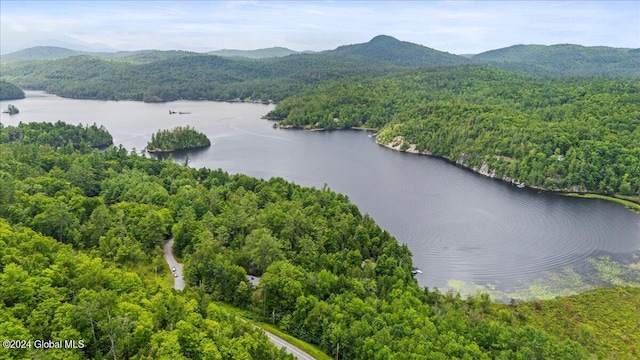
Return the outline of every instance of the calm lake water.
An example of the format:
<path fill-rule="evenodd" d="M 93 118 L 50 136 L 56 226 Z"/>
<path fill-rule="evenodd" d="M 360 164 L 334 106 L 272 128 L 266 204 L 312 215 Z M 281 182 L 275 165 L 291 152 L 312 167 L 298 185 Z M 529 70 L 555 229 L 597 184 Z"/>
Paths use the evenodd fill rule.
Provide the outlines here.
<path fill-rule="evenodd" d="M 378 146 L 368 133 L 356 131 L 311 132 L 273 129 L 271 122 L 259 118 L 274 107 L 269 105 L 195 101 L 181 101 L 157 104 L 125 101 L 105 101 L 65 99 L 39 92 L 28 92 L 26 99 L 0 102 L 3 109 L 11 102 L 22 111 L 13 117 L 2 113 L 1 122 L 6 125 L 35 121 L 103 124 L 112 133 L 115 143 L 130 149 L 142 150 L 154 131 L 181 125 L 190 125 L 207 134 L 213 143 L 210 149 L 189 153 L 191 167 L 221 168 L 231 173 L 243 173 L 260 178 L 281 177 L 302 185 L 320 187 L 326 183 L 331 189 L 346 194 L 364 213 L 368 213 L 400 242 L 408 245 L 414 256 L 414 264 L 422 270 L 416 277 L 421 285 L 445 289 L 456 284 L 477 285 L 510 293 L 536 283 L 544 283 L 574 273 L 594 277 L 593 259 L 609 258 L 607 265 L 629 271 L 640 265 L 640 216 L 617 204 L 599 200 L 570 198 L 523 189 L 478 175 L 432 157 L 401 153 Z M 589 286 L 607 286 L 608 282 L 596 276 Z M 169 110 L 191 112 L 185 115 L 169 115 Z M 183 163 L 185 154 L 176 154 L 175 160 Z M 576 291 L 585 290 L 583 284 L 576 287 Z"/>

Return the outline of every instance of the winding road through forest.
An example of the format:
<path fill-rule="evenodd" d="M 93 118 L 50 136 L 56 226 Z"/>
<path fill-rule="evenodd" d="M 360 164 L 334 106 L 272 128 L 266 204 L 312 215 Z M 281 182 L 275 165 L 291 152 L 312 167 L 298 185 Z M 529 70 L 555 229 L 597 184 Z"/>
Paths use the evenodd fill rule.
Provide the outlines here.
<path fill-rule="evenodd" d="M 170 270 L 178 276 L 174 276 L 174 289 L 178 290 L 180 291 L 184 289 L 185 285 L 183 274 L 183 265 L 176 260 L 173 254 L 172 247 L 173 249 L 174 239 L 170 238 L 165 244 L 163 248 L 163 254 L 166 261 L 169 266 Z M 172 270 L 175 268 L 175 271 Z"/>
<path fill-rule="evenodd" d="M 181 291 L 185 289 L 185 283 L 183 275 L 183 265 L 176 260 L 173 254 L 173 249 L 174 239 L 170 238 L 163 246 L 163 255 L 171 271 L 178 276 L 174 276 L 174 289 Z M 261 328 L 261 330 L 265 333 L 269 340 L 279 348 L 284 348 L 286 352 L 301 360 L 315 360 L 315 358 L 292 344 L 277 336 Z M 249 280 L 253 283 L 254 279 Z M 176 271 L 173 271 L 175 267 Z"/>

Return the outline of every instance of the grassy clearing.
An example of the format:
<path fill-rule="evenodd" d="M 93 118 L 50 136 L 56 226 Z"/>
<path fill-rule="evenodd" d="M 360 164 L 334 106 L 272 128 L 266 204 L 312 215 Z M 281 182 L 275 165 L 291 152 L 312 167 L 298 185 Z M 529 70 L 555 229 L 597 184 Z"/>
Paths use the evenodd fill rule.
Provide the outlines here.
<path fill-rule="evenodd" d="M 612 287 L 599 289 L 578 295 L 537 302 L 526 302 L 514 306 L 504 305 L 500 307 L 510 309 L 514 320 L 543 330 L 560 339 L 569 338 L 585 346 L 592 354 L 596 354 L 598 358 L 617 359 L 638 359 L 640 355 L 640 295 L 640 288 L 630 287 Z"/>
<path fill-rule="evenodd" d="M 566 192 L 565 196 L 584 198 L 600 199 L 614 202 L 619 203 L 623 205 L 627 208 L 635 212 L 640 213 L 640 204 L 634 202 L 636 199 L 636 197 L 623 197 L 625 198 L 617 197 L 613 197 L 604 195 L 587 193 L 589 194 L 567 193 Z"/>

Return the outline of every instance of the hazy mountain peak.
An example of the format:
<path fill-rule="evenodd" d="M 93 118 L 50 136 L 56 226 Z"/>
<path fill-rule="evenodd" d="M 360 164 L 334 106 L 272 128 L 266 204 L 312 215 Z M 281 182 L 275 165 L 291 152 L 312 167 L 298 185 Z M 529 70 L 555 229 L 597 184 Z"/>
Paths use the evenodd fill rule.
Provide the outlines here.
<path fill-rule="evenodd" d="M 381 64 L 403 66 L 447 66 L 467 63 L 468 59 L 455 55 L 436 50 L 420 45 L 408 42 L 401 41 L 393 37 L 386 35 L 378 35 L 366 43 L 342 46 L 332 51 L 325 52 L 336 55 L 356 58 L 369 62 Z"/>
<path fill-rule="evenodd" d="M 255 59 L 268 58 L 282 57 L 298 53 L 299 52 L 283 47 L 273 47 L 269 48 L 260 49 L 252 50 L 243 50 L 225 49 L 213 51 L 208 52 L 208 54 L 226 57 L 242 57 Z"/>
<path fill-rule="evenodd" d="M 61 47 L 51 46 L 35 46 L 4 55 L 1 56 L 4 61 L 19 60 L 46 59 L 57 59 L 77 55 L 84 54 L 84 52 Z"/>
<path fill-rule="evenodd" d="M 376 36 L 369 41 L 369 43 L 394 43 L 392 42 L 400 43 L 401 41 L 391 36 L 387 35 L 380 35 Z"/>

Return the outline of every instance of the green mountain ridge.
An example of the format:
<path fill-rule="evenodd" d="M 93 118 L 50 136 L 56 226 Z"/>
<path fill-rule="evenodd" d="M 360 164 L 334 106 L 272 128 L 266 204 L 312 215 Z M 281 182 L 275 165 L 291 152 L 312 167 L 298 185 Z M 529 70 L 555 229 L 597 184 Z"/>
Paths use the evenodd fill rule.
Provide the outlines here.
<path fill-rule="evenodd" d="M 571 44 L 559 44 L 555 45 L 517 45 L 485 52 L 472 56 L 473 62 L 494 65 L 500 67 L 508 64 L 512 66 L 504 68 L 508 70 L 514 70 L 514 64 L 524 65 L 521 72 L 533 74 L 544 72 L 554 75 L 584 76 L 631 77 L 636 78 L 640 77 L 640 59 L 638 55 L 640 49 L 618 48 L 599 46 L 589 47 Z M 525 69 L 531 65 L 536 66 L 536 69 Z"/>
<path fill-rule="evenodd" d="M 38 46 L 20 50 L 12 53 L 1 55 L 0 58 L 3 62 L 8 61 L 40 60 L 47 60 L 64 58 L 84 54 L 85 52 L 60 47 L 48 46 Z"/>
<path fill-rule="evenodd" d="M 356 58 L 364 62 L 369 62 L 387 65 L 393 65 L 405 67 L 440 66 L 447 66 L 464 64 L 470 62 L 463 57 L 443 52 L 420 45 L 402 41 L 390 36 L 380 35 L 375 37 L 367 43 L 341 46 L 334 50 L 325 51 L 323 53 L 335 56 Z"/>
<path fill-rule="evenodd" d="M 5 63 L 20 62 L 30 60 L 46 60 L 61 59 L 81 55 L 88 55 L 106 59 L 116 59 L 136 63 L 147 63 L 155 61 L 173 59 L 185 56 L 210 55 L 229 57 L 236 59 L 273 60 L 279 58 L 288 58 L 292 55 L 312 55 L 316 61 L 327 56 L 371 66 L 425 67 L 458 65 L 471 63 L 486 64 L 503 69 L 532 75 L 551 76 L 586 76 L 629 77 L 636 78 L 640 77 L 640 49 L 618 48 L 603 46 L 586 46 L 571 44 L 541 45 L 516 45 L 475 54 L 454 55 L 421 45 L 403 41 L 387 35 L 379 35 L 366 43 L 346 45 L 341 46 L 335 49 L 318 52 L 305 51 L 299 52 L 283 47 L 275 47 L 252 50 L 240 50 L 226 49 L 201 53 L 178 50 L 149 50 L 106 52 L 86 52 L 59 47 L 42 46 L 34 47 L 3 55 L 0 58 Z"/>
<path fill-rule="evenodd" d="M 145 63 L 155 61 L 184 56 L 200 54 L 201 53 L 179 50 L 144 50 L 128 51 L 106 52 L 88 52 L 59 47 L 47 46 L 37 46 L 2 55 L 0 57 L 3 62 L 19 62 L 33 60 L 53 60 L 64 59 L 76 56 L 88 56 L 106 59 L 119 59 L 132 62 Z"/>

